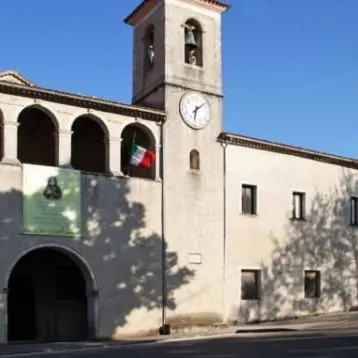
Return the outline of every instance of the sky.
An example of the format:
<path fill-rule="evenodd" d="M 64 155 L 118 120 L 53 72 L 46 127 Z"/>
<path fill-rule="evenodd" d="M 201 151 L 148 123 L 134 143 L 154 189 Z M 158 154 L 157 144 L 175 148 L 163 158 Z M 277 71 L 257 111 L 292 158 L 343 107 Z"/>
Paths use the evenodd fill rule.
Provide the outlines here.
<path fill-rule="evenodd" d="M 230 0 L 232 7 L 223 16 L 222 26 L 223 38 L 224 130 L 231 132 L 352 157 L 358 157 L 358 20 L 358 0 Z M 1 40 L 0 57 L 0 71 L 12 69 L 18 71 L 27 78 L 40 86 L 130 103 L 132 92 L 132 50 L 133 46 L 132 29 L 122 21 L 138 4 L 140 0 L 63 0 L 59 1 L 37 0 L 26 1 L 0 0 L 0 36 Z"/>

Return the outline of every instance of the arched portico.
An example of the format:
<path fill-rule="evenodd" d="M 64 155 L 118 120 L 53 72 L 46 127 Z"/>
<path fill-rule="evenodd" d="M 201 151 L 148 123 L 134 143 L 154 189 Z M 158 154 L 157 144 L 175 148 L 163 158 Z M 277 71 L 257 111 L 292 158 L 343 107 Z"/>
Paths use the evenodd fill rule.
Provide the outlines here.
<path fill-rule="evenodd" d="M 95 300 L 97 289 L 96 281 L 91 270 L 84 260 L 73 250 L 62 246 L 44 245 L 30 250 L 21 255 L 14 264 L 7 278 L 7 341 L 70 341 L 90 339 L 95 337 Z"/>
<path fill-rule="evenodd" d="M 17 134 L 18 138 L 17 142 L 18 148 L 18 158 L 21 163 L 25 163 L 39 165 L 54 166 L 58 166 L 58 123 L 56 118 L 52 112 L 45 107 L 38 105 L 32 105 L 22 110 L 18 117 L 18 123 L 19 125 Z"/>
<path fill-rule="evenodd" d="M 126 126 L 123 130 L 121 134 L 121 169 L 123 174 L 133 177 L 152 179 L 156 179 L 156 159 L 154 159 L 149 167 L 143 167 L 132 165 L 131 162 L 132 147 L 134 143 L 146 150 L 156 154 L 156 143 L 155 138 L 152 132 L 149 128 L 144 125 L 140 123 L 131 123 Z"/>
<path fill-rule="evenodd" d="M 109 136 L 108 129 L 101 119 L 91 114 L 86 115 L 82 115 L 75 120 L 72 125 L 71 154 L 71 165 L 76 169 L 90 172 L 103 173 L 108 172 L 109 156 L 108 144 Z"/>

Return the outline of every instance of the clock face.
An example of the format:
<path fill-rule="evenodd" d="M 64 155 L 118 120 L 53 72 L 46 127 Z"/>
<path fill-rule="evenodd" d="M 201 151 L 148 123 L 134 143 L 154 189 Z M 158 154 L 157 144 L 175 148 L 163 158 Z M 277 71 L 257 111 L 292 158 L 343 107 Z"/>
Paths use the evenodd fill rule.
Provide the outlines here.
<path fill-rule="evenodd" d="M 205 127 L 209 124 L 211 116 L 210 111 L 210 107 L 208 102 L 202 94 L 194 92 L 188 92 L 182 96 L 180 103 L 180 112 L 183 119 L 189 126 L 195 129 L 201 129 Z"/>

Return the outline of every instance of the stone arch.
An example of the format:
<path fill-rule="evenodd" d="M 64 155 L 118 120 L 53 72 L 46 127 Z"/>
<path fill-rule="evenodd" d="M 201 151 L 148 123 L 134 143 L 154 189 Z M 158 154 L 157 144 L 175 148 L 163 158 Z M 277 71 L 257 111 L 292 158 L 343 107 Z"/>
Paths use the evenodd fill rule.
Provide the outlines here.
<path fill-rule="evenodd" d="M 200 170 L 200 154 L 198 150 L 194 149 L 190 151 L 189 159 L 190 161 L 190 169 L 196 170 Z"/>
<path fill-rule="evenodd" d="M 131 157 L 131 150 L 133 143 L 147 150 L 155 155 L 156 151 L 156 141 L 152 131 L 146 126 L 140 123 L 131 123 L 124 127 L 121 134 L 121 170 L 123 174 L 133 177 L 152 179 L 155 179 L 156 175 L 156 160 L 155 157 L 148 168 L 133 165 L 130 163 Z"/>
<path fill-rule="evenodd" d="M 154 67 L 155 63 L 156 46 L 155 45 L 155 28 L 152 24 L 148 26 L 147 27 L 144 33 L 143 42 L 143 50 L 144 56 L 143 55 L 144 64 L 143 62 L 144 69 L 144 73 L 146 74 Z"/>
<path fill-rule="evenodd" d="M 94 273 L 81 255 L 71 248 L 55 244 L 44 244 L 29 249 L 19 255 L 14 262 L 6 277 L 7 291 L 7 341 L 28 340 L 37 340 L 56 341 L 93 339 L 96 335 L 96 306 L 95 297 L 97 297 L 98 288 Z M 22 304 L 18 305 L 19 300 Z"/>
<path fill-rule="evenodd" d="M 57 119 L 53 112 L 45 106 L 36 104 L 34 104 L 22 109 L 18 116 L 17 146 L 18 158 L 21 163 L 33 164 L 37 165 L 56 166 L 58 165 L 58 136 L 59 124 Z"/>
<path fill-rule="evenodd" d="M 184 27 L 184 45 L 185 63 L 190 64 L 194 66 L 203 67 L 203 60 L 204 56 L 203 51 L 203 30 L 201 25 L 195 18 L 190 18 L 185 22 Z M 187 41 L 188 38 L 194 39 L 196 46 L 190 44 Z"/>
<path fill-rule="evenodd" d="M 73 168 L 79 170 L 98 173 L 104 173 L 108 171 L 109 159 L 109 131 L 104 121 L 100 118 L 92 114 L 84 114 L 79 116 L 73 121 L 71 129 L 72 130 L 71 145 L 71 163 Z"/>

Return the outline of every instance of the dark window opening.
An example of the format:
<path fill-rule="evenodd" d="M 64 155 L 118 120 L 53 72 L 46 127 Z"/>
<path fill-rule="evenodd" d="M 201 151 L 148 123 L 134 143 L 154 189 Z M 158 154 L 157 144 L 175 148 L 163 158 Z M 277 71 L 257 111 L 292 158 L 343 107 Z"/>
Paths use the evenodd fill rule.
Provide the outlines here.
<path fill-rule="evenodd" d="M 292 219 L 295 220 L 305 220 L 306 213 L 305 212 L 305 202 L 306 200 L 305 193 L 299 192 L 293 192 L 293 204 Z"/>
<path fill-rule="evenodd" d="M 320 291 L 321 283 L 321 276 L 320 271 L 314 270 L 306 270 L 304 273 L 304 290 L 305 298 L 312 298 L 316 299 L 320 298 L 321 290 Z"/>
<path fill-rule="evenodd" d="M 257 214 L 257 187 L 253 185 L 249 185 L 245 184 L 243 185 L 242 186 L 242 213 L 246 214 L 255 215 Z"/>
<path fill-rule="evenodd" d="M 22 163 L 49 166 L 57 166 L 58 162 L 58 148 L 58 134 L 57 136 L 58 129 L 50 115 L 46 113 L 41 109 L 33 107 L 30 107 L 23 110 L 18 117 L 18 130 L 17 134 L 18 142 L 18 160 Z"/>
<path fill-rule="evenodd" d="M 190 169 L 196 170 L 200 170 L 200 155 L 198 151 L 194 149 L 190 151 Z"/>
<path fill-rule="evenodd" d="M 81 116 L 75 120 L 72 126 L 71 151 L 71 163 L 74 169 L 90 172 L 101 173 L 107 172 L 108 162 L 108 135 L 96 119 L 88 116 Z"/>
<path fill-rule="evenodd" d="M 261 283 L 260 282 L 260 270 L 241 270 L 241 299 L 244 300 L 259 300 L 260 298 Z"/>
<path fill-rule="evenodd" d="M 130 124 L 124 128 L 121 136 L 122 140 L 121 145 L 121 170 L 123 174 L 132 177 L 155 179 L 156 175 L 156 150 L 154 138 L 148 130 L 137 124 Z"/>
<path fill-rule="evenodd" d="M 184 43 L 185 63 L 195 66 L 203 67 L 203 32 L 201 26 L 196 20 L 190 19 L 184 25 Z"/>

